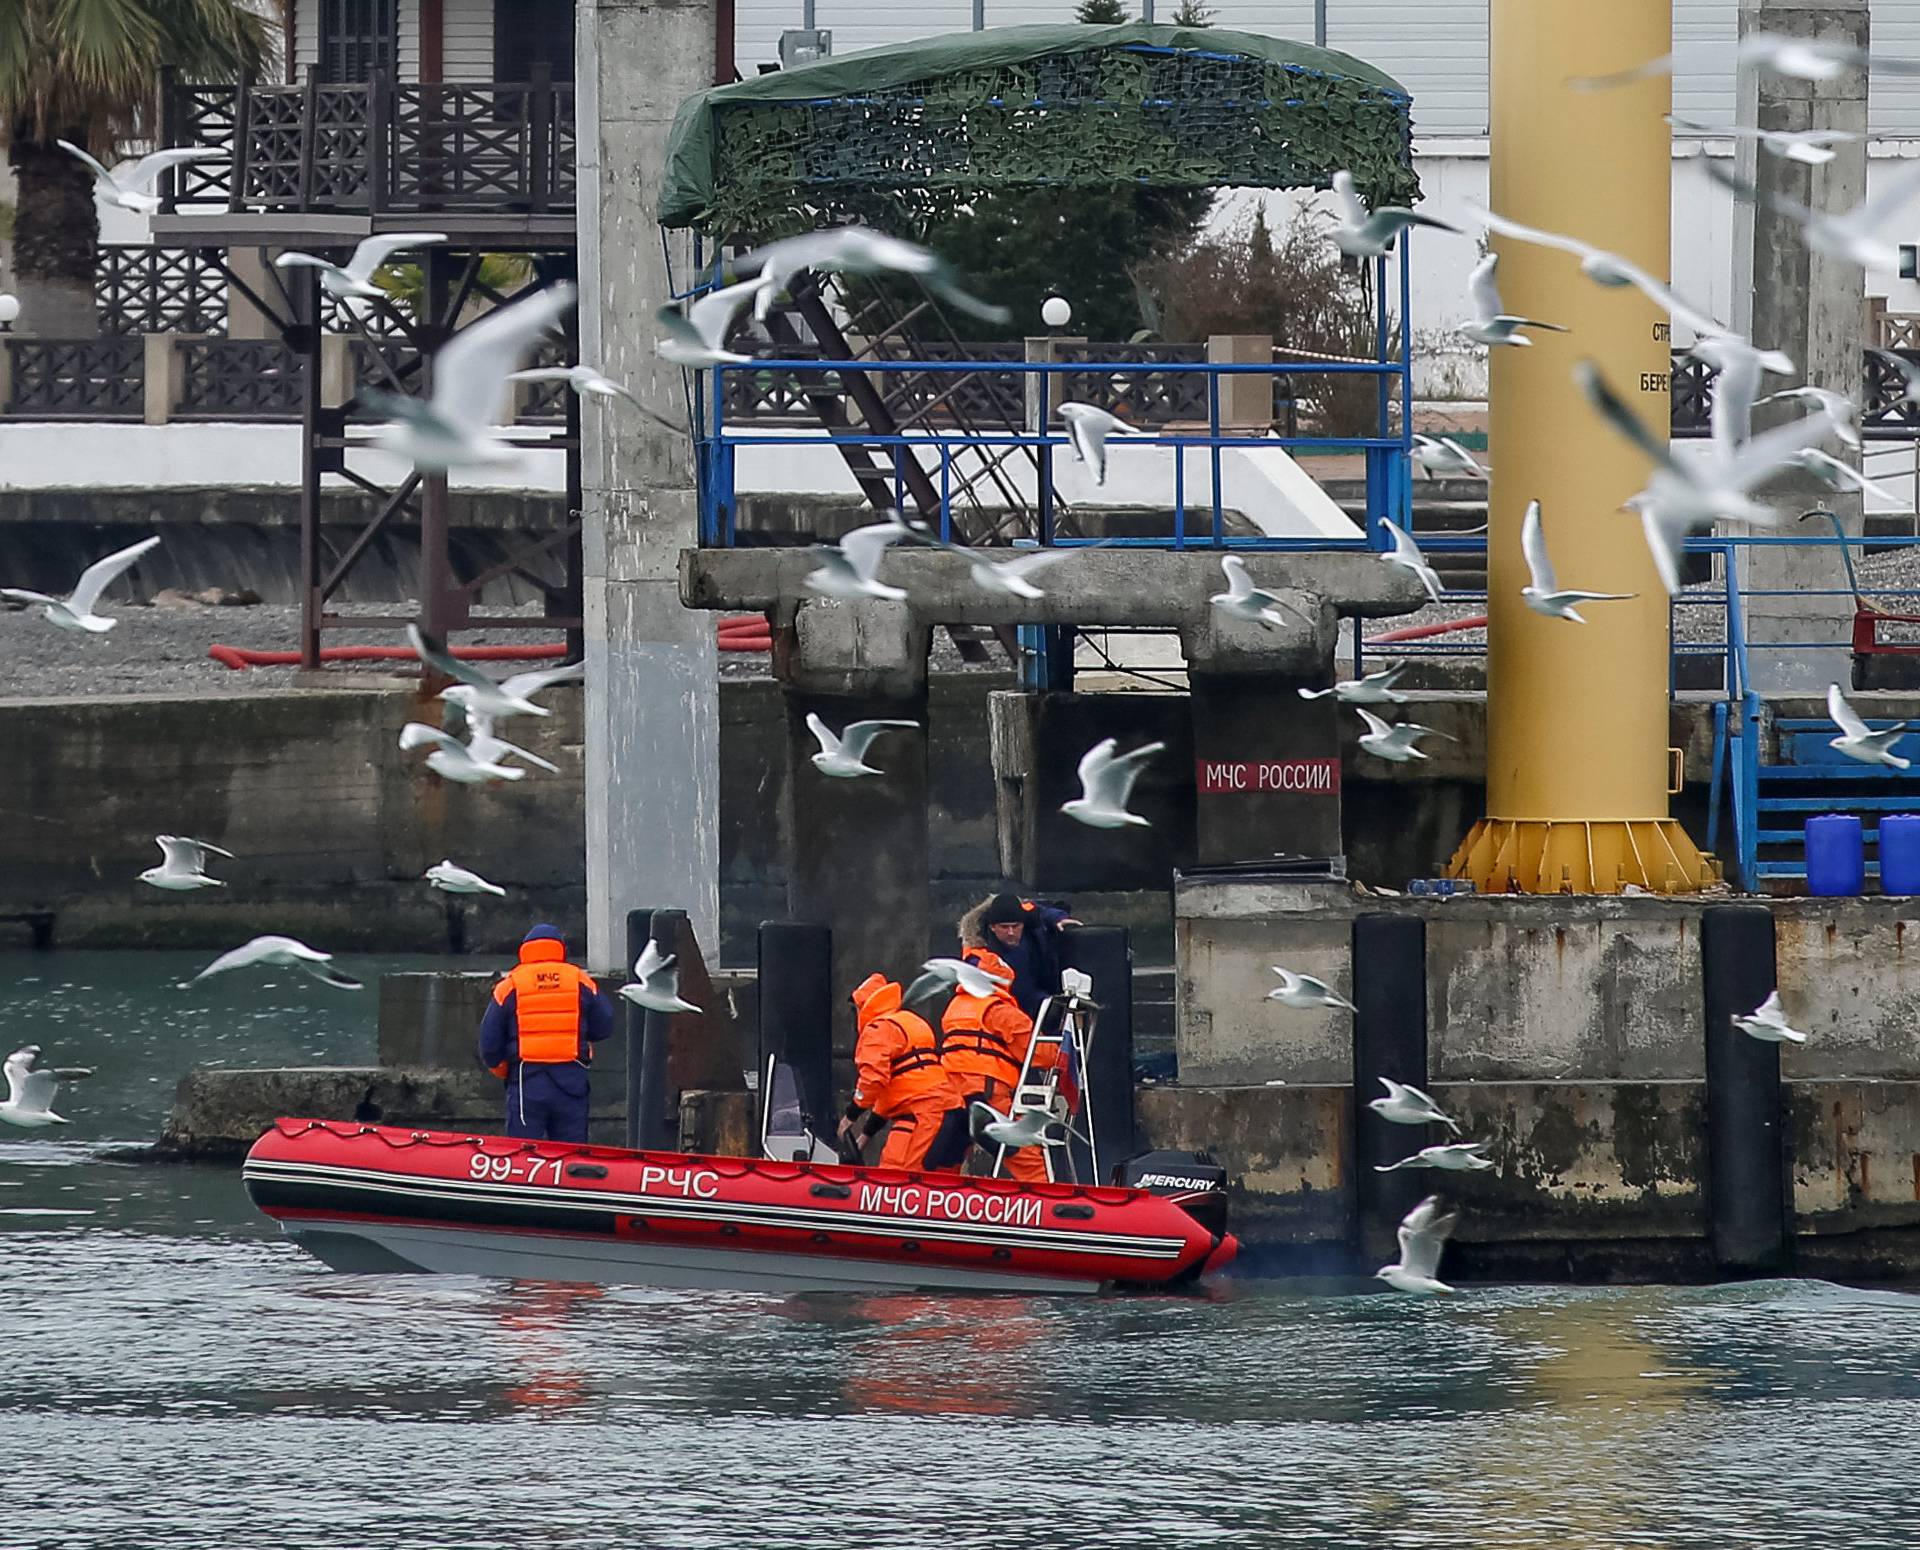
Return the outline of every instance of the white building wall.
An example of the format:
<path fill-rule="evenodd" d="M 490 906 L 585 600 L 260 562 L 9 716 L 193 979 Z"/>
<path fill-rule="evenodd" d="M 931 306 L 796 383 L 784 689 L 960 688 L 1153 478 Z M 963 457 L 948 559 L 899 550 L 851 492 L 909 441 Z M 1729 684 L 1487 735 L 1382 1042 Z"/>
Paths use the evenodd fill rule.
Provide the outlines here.
<path fill-rule="evenodd" d="M 1393 75 L 1413 94 L 1416 132 L 1428 136 L 1484 134 L 1487 124 L 1488 0 L 1327 0 L 1328 46 L 1360 57 Z M 1708 123 L 1730 123 L 1734 108 L 1733 55 L 1737 36 L 1738 0 L 1674 0 L 1675 114 Z M 836 54 L 972 27 L 972 0 L 922 0 L 906 6 L 895 0 L 815 0 L 815 25 L 833 30 Z M 736 0 L 736 49 L 742 75 L 753 75 L 759 62 L 776 60 L 779 32 L 802 24 L 804 0 Z M 1313 0 L 1212 0 L 1216 26 L 1312 41 Z M 1920 78 L 1878 74 L 1871 80 L 1871 127 L 1877 135 L 1920 135 Z M 1875 56 L 1920 58 L 1920 0 L 1876 0 L 1871 9 Z M 984 0 L 988 26 L 1071 21 L 1075 7 L 1070 0 Z M 1170 18 L 1179 0 L 1156 0 L 1156 19 Z M 1127 0 L 1130 13 L 1139 16 L 1142 0 Z"/>
<path fill-rule="evenodd" d="M 319 51 L 319 27 L 318 0 L 296 0 L 294 38 L 293 81 L 304 80 L 309 68 L 317 67 Z"/>
<path fill-rule="evenodd" d="M 396 65 L 396 78 L 401 81 L 418 81 L 420 77 L 420 23 L 419 0 L 399 0 L 396 17 L 397 44 Z"/>
<path fill-rule="evenodd" d="M 444 58 L 443 79 L 450 81 L 490 81 L 495 79 L 493 0 L 444 0 L 443 19 Z"/>

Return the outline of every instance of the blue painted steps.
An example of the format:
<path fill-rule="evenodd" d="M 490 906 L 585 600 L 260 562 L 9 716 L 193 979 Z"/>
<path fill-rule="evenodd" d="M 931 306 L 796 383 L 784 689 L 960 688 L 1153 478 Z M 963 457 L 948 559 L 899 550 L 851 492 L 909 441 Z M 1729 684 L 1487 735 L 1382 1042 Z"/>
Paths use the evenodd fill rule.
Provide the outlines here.
<path fill-rule="evenodd" d="M 1907 771 L 1850 760 L 1829 745 L 1839 730 L 1826 718 L 1804 719 L 1783 718 L 1775 722 L 1776 742 L 1785 762 L 1758 766 L 1752 880 L 1805 879 L 1804 822 L 1809 817 L 1830 813 L 1854 814 L 1862 819 L 1868 876 L 1877 876 L 1878 819 L 1885 813 L 1920 813 L 1920 729 L 1898 740 L 1891 751 L 1915 762 Z M 1870 729 L 1881 730 L 1896 723 L 1886 719 L 1866 721 Z"/>

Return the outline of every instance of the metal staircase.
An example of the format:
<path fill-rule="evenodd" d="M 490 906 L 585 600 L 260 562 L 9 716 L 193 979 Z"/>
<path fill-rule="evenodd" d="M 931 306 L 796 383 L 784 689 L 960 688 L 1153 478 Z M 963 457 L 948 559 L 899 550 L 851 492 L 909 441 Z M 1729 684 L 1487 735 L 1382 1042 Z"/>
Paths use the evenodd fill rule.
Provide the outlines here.
<path fill-rule="evenodd" d="M 1915 763 L 1906 771 L 1851 760 L 1829 746 L 1838 729 L 1826 718 L 1781 718 L 1773 722 L 1775 762 L 1764 762 L 1764 711 L 1756 696 L 1748 696 L 1735 742 L 1737 780 L 1735 807 L 1742 881 L 1749 889 L 1788 888 L 1804 883 L 1807 873 L 1803 825 L 1808 818 L 1828 814 L 1850 814 L 1862 818 L 1868 876 L 1877 876 L 1878 822 L 1887 813 L 1920 813 L 1920 730 L 1900 740 L 1893 751 Z M 1867 725 L 1876 730 L 1894 725 L 1893 721 L 1868 719 Z"/>

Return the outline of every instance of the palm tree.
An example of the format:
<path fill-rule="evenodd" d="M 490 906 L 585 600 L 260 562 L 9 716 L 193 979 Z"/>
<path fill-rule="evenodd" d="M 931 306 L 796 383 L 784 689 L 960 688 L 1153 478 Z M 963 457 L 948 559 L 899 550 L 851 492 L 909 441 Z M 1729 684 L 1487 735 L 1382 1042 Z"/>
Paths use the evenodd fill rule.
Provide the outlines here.
<path fill-rule="evenodd" d="M 261 68 L 270 56 L 272 29 L 259 7 L 237 0 L 0 0 L 0 135 L 19 186 L 14 225 L 14 273 L 22 305 L 21 332 L 85 336 L 93 333 L 92 286 L 99 227 L 86 168 L 54 144 L 64 138 L 109 160 L 117 139 L 153 133 L 158 70 L 172 64 L 191 77 L 221 81 Z"/>

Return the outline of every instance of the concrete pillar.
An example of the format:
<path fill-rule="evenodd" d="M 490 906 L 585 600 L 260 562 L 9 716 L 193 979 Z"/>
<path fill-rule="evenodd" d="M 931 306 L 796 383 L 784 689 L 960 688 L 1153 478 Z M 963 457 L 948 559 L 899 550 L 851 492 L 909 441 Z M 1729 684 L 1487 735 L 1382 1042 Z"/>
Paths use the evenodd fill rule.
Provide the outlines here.
<path fill-rule="evenodd" d="M 1343 854 L 1340 778 L 1340 709 L 1331 697 L 1303 700 L 1298 690 L 1329 684 L 1338 621 L 1316 596 L 1263 583 L 1258 556 L 1249 563 L 1257 585 L 1268 585 L 1315 624 L 1273 630 L 1229 619 L 1214 609 L 1182 633 L 1189 674 L 1195 772 L 1195 856 L 1201 865 L 1247 861 L 1282 854 L 1332 858 Z"/>
<path fill-rule="evenodd" d="M 353 397 L 356 386 L 356 376 L 350 336 L 329 334 L 322 337 L 320 343 L 321 395 L 323 406 L 330 408 L 340 407 Z"/>
<path fill-rule="evenodd" d="M 185 339 L 201 337 L 169 334 L 149 334 L 143 336 L 143 421 L 149 425 L 166 425 L 179 405 L 183 390 L 183 362 L 177 343 Z"/>
<path fill-rule="evenodd" d="M 1866 194 L 1867 160 L 1865 139 L 1838 146 L 1835 159 L 1815 168 L 1745 147 L 1741 173 L 1762 192 L 1759 206 L 1736 203 L 1734 321 L 1760 347 L 1784 350 L 1800 370 L 1795 380 L 1861 397 L 1865 275 L 1858 266 L 1809 252 L 1792 217 L 1766 206 L 1768 196 L 1781 196 L 1819 211 L 1840 212 L 1856 206 Z M 1744 551 L 1739 581 L 1751 593 L 1787 593 L 1745 599 L 1751 685 L 1766 693 L 1816 693 L 1847 674 L 1845 650 L 1768 649 L 1768 643 L 1847 642 L 1853 610 L 1849 597 L 1806 594 L 1846 589 L 1845 567 L 1836 549 L 1763 546 Z M 1770 72 L 1744 71 L 1740 82 L 1739 123 L 1769 129 L 1843 128 L 1865 136 L 1869 90 L 1865 69 L 1853 68 L 1826 82 L 1807 82 Z M 1840 43 L 1865 51 L 1869 40 L 1868 0 L 1741 0 L 1740 36 L 1759 31 Z M 1757 493 L 1788 516 L 1787 532 L 1831 533 L 1827 523 L 1795 524 L 1797 513 L 1820 506 L 1835 512 L 1851 534 L 1862 530 L 1862 498 L 1858 492 L 1836 493 L 1797 469 L 1770 481 Z M 1784 404 L 1755 411 L 1755 428 L 1777 423 L 1802 411 Z M 1858 456 L 1833 443 L 1826 449 L 1857 464 Z M 1768 378 L 1769 388 L 1790 385 L 1786 379 Z"/>
<path fill-rule="evenodd" d="M 1023 377 L 1024 407 L 1024 427 L 1029 434 L 1038 434 L 1047 427 L 1042 424 L 1041 403 L 1044 394 L 1048 410 L 1047 421 L 1056 421 L 1058 404 L 1072 396 L 1061 376 L 1027 372 Z M 1081 345 L 1087 342 L 1084 336 L 1047 335 L 1025 337 L 1025 360 L 1030 363 L 1051 363 L 1059 358 L 1059 347 L 1063 345 Z"/>
<path fill-rule="evenodd" d="M 238 285 L 229 280 L 226 285 L 227 305 L 227 338 L 261 340 L 278 336 L 278 328 Z M 233 273 L 262 298 L 273 298 L 278 292 L 270 272 L 269 255 L 265 250 L 253 247 L 236 247 L 228 250 L 228 266 Z"/>
<path fill-rule="evenodd" d="M 788 809 L 784 817 L 788 917 L 828 928 L 833 932 L 830 994 L 835 1062 L 851 1059 L 854 1037 L 847 993 L 872 971 L 907 981 L 927 955 L 930 941 L 927 627 L 915 624 L 905 604 L 884 602 L 849 604 L 808 601 L 797 610 L 794 648 L 780 668 L 785 690 L 789 750 Z M 805 722 L 813 712 L 837 734 L 851 721 L 896 718 L 919 723 L 919 730 L 889 729 L 874 742 L 865 761 L 884 775 L 841 779 L 822 774 L 809 762 L 820 747 Z"/>
<path fill-rule="evenodd" d="M 639 907 L 683 908 L 705 950 L 718 952 L 718 672 L 713 619 L 680 606 L 677 577 L 680 551 L 697 543 L 697 495 L 689 446 L 639 415 L 595 413 L 582 417 L 582 477 L 586 661 L 586 841 L 590 962 L 609 967 L 623 948 L 625 911 Z M 681 372 L 655 355 L 653 313 L 669 298 L 670 282 L 656 218 L 668 132 L 681 99 L 711 84 L 716 34 L 714 0 L 580 0 L 577 27 L 577 84 L 581 357 L 631 386 L 644 402 L 665 404 L 681 397 Z M 673 233 L 668 244 L 681 283 L 691 278 L 691 244 L 685 234 Z"/>
<path fill-rule="evenodd" d="M 1248 374 L 1220 377 L 1218 393 L 1222 433 L 1266 433 L 1273 421 L 1273 377 Z M 1271 364 L 1274 344 L 1270 335 L 1215 335 L 1208 338 L 1207 358 L 1210 365 Z"/>

